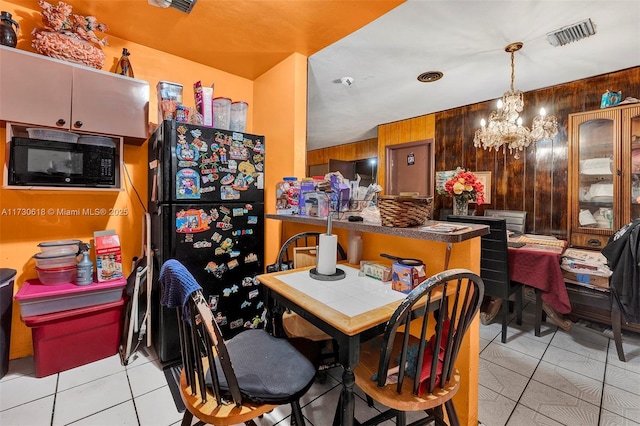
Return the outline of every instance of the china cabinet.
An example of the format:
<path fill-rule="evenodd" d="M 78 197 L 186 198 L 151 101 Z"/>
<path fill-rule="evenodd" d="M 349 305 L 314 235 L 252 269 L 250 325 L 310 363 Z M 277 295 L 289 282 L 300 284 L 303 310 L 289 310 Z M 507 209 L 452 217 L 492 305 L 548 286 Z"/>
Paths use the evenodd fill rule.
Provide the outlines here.
<path fill-rule="evenodd" d="M 621 106 L 573 114 L 569 114 L 569 164 L 568 235 L 571 246 L 602 250 L 607 243 L 609 238 L 614 232 L 633 219 L 640 217 L 640 105 L 635 104 Z"/>
<path fill-rule="evenodd" d="M 149 82 L 130 78 L 32 53 L 0 46 L 0 120 L 67 130 L 121 136 L 125 138 L 125 142 L 140 145 L 147 139 L 149 90 Z"/>

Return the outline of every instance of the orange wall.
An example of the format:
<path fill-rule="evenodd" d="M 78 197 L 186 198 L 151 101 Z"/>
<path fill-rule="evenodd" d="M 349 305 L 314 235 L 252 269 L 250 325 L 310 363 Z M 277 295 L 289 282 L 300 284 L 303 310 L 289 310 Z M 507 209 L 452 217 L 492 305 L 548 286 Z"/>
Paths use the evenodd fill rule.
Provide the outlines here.
<path fill-rule="evenodd" d="M 136 78 L 148 81 L 150 86 L 149 121 L 157 122 L 157 104 L 155 88 L 158 81 L 163 80 L 184 84 L 184 105 L 193 106 L 192 84 L 200 79 L 205 86 L 215 82 L 214 96 L 225 96 L 235 100 L 246 100 L 249 104 L 247 132 L 267 135 L 267 170 L 293 168 L 300 155 L 293 153 L 304 152 L 306 109 L 306 57 L 295 55 L 266 73 L 255 82 L 175 56 L 110 36 L 106 33 L 110 44 L 103 49 L 106 55 L 104 71 L 113 71 L 124 46 L 131 52 L 130 58 Z M 106 208 L 127 209 L 127 214 L 119 217 L 99 216 L 90 217 L 57 215 L 41 217 L 26 217 L 4 214 L 0 216 L 0 267 L 18 270 L 14 293 L 26 279 L 36 278 L 32 255 L 38 251 L 37 244 L 42 241 L 76 238 L 88 241 L 96 230 L 115 229 L 122 239 L 125 273 L 129 273 L 131 259 L 141 252 L 141 222 L 147 199 L 147 144 L 140 146 L 125 146 L 124 161 L 132 182 L 125 177 L 125 192 L 105 193 L 70 191 L 36 191 L 0 189 L 0 209 L 33 208 Z M 41 25 L 39 12 L 0 0 L 0 9 L 10 12 L 19 22 L 21 29 L 17 48 L 33 52 L 30 34 L 33 28 Z M 32 354 L 31 332 L 21 321 L 19 306 L 14 302 L 10 358 L 18 358 Z M 279 179 L 279 173 L 266 175 L 265 187 L 272 188 Z M 6 140 L 6 131 L 3 124 L 0 130 L 0 140 Z M 5 162 L 5 151 L 0 150 L 0 161 Z M 294 142 L 302 145 L 295 150 L 289 148 Z M 280 154 L 287 155 L 288 160 L 280 161 Z M 276 247 L 280 241 L 272 241 Z"/>

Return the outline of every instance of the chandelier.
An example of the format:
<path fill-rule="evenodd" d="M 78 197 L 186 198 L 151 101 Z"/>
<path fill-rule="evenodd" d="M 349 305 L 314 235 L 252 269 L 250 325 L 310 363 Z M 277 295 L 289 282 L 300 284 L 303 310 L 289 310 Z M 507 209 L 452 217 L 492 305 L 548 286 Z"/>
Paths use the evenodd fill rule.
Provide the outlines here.
<path fill-rule="evenodd" d="M 520 158 L 519 152 L 522 151 L 532 143 L 542 139 L 552 139 L 557 133 L 557 121 L 555 116 L 547 116 L 544 108 L 540 108 L 540 114 L 533 119 L 531 130 L 522 124 L 522 119 L 518 114 L 524 110 L 523 92 L 514 90 L 514 53 L 523 47 L 523 42 L 515 42 L 506 46 L 505 51 L 511 54 L 511 80 L 510 91 L 504 93 L 502 99 L 498 101 L 497 110 L 490 113 L 488 124 L 483 118 L 481 122 L 481 128 L 476 131 L 474 139 L 474 147 L 481 147 L 490 151 L 502 147 L 505 154 L 507 147 L 511 155 L 515 149 L 514 159 Z"/>

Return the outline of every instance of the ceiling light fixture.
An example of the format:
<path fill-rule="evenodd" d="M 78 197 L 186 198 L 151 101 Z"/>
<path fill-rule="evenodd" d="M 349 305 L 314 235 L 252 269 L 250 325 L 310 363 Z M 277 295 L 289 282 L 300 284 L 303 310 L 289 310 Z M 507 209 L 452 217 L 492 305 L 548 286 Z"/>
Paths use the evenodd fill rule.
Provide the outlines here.
<path fill-rule="evenodd" d="M 590 19 L 586 19 L 576 23 L 551 32 L 546 35 L 549 42 L 553 47 L 563 46 L 572 42 L 586 38 L 596 33 L 596 27 Z"/>
<path fill-rule="evenodd" d="M 552 139 L 557 133 L 557 121 L 555 116 L 547 116 L 543 107 L 540 110 L 540 114 L 533 119 L 531 132 L 527 127 L 522 125 L 522 118 L 518 115 L 524 109 L 523 92 L 514 90 L 514 53 L 522 48 L 523 42 L 515 42 L 506 46 L 505 51 L 511 55 L 511 80 L 510 91 L 504 93 L 502 99 L 498 101 L 497 110 L 490 113 L 488 124 L 483 118 L 481 122 L 481 128 L 475 131 L 474 143 L 475 147 L 481 147 L 489 151 L 503 147 L 504 153 L 508 147 L 511 154 L 515 150 L 514 158 L 520 158 L 519 152 L 522 151 L 532 143 L 542 139 Z"/>

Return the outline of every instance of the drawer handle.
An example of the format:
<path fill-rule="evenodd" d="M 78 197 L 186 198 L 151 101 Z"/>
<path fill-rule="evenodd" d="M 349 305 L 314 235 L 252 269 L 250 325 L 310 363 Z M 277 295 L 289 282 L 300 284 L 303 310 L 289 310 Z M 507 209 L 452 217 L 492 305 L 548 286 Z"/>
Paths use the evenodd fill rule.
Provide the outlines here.
<path fill-rule="evenodd" d="M 597 239 L 589 239 L 587 242 L 590 246 L 597 247 L 601 246 L 601 241 Z"/>
<path fill-rule="evenodd" d="M 79 128 L 83 126 L 83 122 L 79 120 L 75 122 L 74 125 L 77 128 Z"/>
<path fill-rule="evenodd" d="M 58 119 L 56 123 L 58 126 L 62 126 L 65 125 L 66 121 L 63 119 Z"/>

